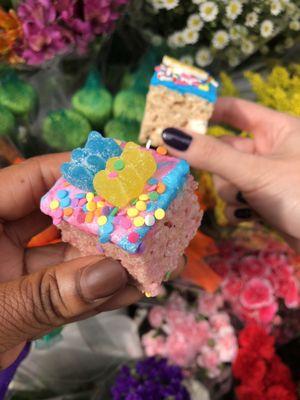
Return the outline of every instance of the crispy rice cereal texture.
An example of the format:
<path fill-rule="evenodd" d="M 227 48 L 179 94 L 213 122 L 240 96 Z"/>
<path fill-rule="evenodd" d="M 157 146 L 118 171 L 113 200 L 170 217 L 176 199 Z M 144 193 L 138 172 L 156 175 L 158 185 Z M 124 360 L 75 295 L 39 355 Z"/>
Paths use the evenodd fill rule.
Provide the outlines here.
<path fill-rule="evenodd" d="M 200 212 L 197 198 L 194 192 L 197 185 L 191 175 L 190 175 L 183 189 L 172 203 L 166 212 L 166 217 L 155 225 L 146 236 L 143 242 L 143 248 L 140 253 L 130 254 L 114 244 L 110 243 L 101 244 L 105 256 L 120 260 L 122 264 L 127 270 L 136 283 L 140 290 L 150 296 L 154 296 L 158 294 L 160 289 L 161 283 L 169 273 L 177 268 L 179 258 L 184 252 L 190 241 L 194 236 L 200 224 L 202 216 L 202 212 Z M 88 255 L 99 254 L 98 241 L 97 237 L 84 232 L 66 222 L 62 221 L 59 226 L 62 232 L 62 237 L 64 241 L 68 242 L 80 250 L 82 255 Z"/>
<path fill-rule="evenodd" d="M 182 94 L 176 91 L 167 88 L 163 86 L 151 86 L 147 96 L 147 100 L 144 119 L 142 125 L 139 139 L 141 143 L 146 143 L 149 138 L 153 146 L 163 145 L 161 137 L 162 131 L 168 127 L 188 128 L 192 129 L 207 123 L 213 112 L 214 104 L 198 96 L 191 94 Z"/>

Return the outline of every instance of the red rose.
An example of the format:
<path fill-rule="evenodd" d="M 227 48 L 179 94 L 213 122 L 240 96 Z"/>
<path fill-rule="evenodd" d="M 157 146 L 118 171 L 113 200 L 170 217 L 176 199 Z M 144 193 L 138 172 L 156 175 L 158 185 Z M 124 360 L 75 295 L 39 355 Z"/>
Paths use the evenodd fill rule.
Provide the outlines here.
<path fill-rule="evenodd" d="M 265 400 L 265 396 L 262 393 L 262 391 L 256 388 L 252 388 L 245 386 L 242 385 L 236 388 L 236 395 L 238 400 Z"/>
<path fill-rule="evenodd" d="M 260 356 L 267 360 L 269 360 L 273 357 L 274 353 L 274 344 L 275 340 L 273 336 L 269 336 L 264 329 L 254 324 L 250 324 L 240 333 L 239 338 L 239 342 L 241 347 L 247 348 L 249 352 L 252 351 L 258 356 Z"/>
<path fill-rule="evenodd" d="M 288 389 L 283 386 L 279 385 L 274 385 L 267 389 L 266 393 L 265 400 L 297 400 L 297 397 L 295 391 L 288 390 Z"/>
<path fill-rule="evenodd" d="M 237 357 L 233 365 L 233 373 L 236 379 L 241 379 L 242 383 L 252 387 L 263 388 L 263 384 L 262 383 L 266 373 L 267 369 L 266 363 L 263 359 L 256 357 L 258 355 L 245 349 L 240 349 L 238 353 Z"/>

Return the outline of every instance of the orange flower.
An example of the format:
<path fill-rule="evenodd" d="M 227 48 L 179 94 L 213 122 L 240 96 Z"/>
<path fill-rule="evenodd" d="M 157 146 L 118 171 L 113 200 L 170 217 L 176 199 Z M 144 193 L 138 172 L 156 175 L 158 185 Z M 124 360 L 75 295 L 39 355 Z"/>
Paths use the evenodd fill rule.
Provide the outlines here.
<path fill-rule="evenodd" d="M 21 22 L 15 12 L 12 9 L 8 12 L 4 11 L 0 6 L 0 60 L 5 60 L 12 64 L 18 63 L 23 60 L 15 53 L 15 46 L 18 40 L 22 39 L 23 32 Z"/>

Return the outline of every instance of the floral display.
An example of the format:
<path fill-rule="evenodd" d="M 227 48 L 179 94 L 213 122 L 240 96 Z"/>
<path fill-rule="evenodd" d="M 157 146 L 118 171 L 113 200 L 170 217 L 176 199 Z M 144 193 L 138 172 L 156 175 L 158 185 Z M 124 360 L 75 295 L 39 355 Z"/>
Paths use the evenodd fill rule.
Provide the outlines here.
<path fill-rule="evenodd" d="M 183 61 L 197 64 L 202 67 L 207 67 L 214 61 L 226 61 L 227 65 L 235 67 L 258 50 L 264 54 L 273 51 L 282 52 L 286 49 L 292 47 L 300 31 L 300 12 L 296 1 L 286 1 L 275 0 L 259 1 L 255 0 L 248 2 L 244 0 L 216 1 L 194 0 L 148 0 L 139 10 L 138 18 L 137 12 L 133 13 L 134 21 L 138 22 L 137 27 L 145 37 L 154 45 L 166 44 L 170 50 L 181 56 Z M 281 38 L 275 46 L 270 40 L 275 37 Z M 135 1 L 131 7 L 136 11 Z"/>
<path fill-rule="evenodd" d="M 259 232 L 251 231 L 252 237 L 238 236 L 234 239 L 224 241 L 219 244 L 219 255 L 211 257 L 209 264 L 223 279 L 221 286 L 222 298 L 230 305 L 232 312 L 244 322 L 253 320 L 270 331 L 273 327 L 281 324 L 282 320 L 279 314 L 281 305 L 291 310 L 299 307 L 300 297 L 300 289 L 295 267 L 296 262 L 292 252 L 287 245 L 269 235 Z"/>
<path fill-rule="evenodd" d="M 178 293 L 174 292 L 163 306 L 156 306 L 151 309 L 148 316 L 148 320 L 152 329 L 142 336 L 142 340 L 147 356 L 156 356 L 167 357 L 171 363 L 181 366 L 186 370 L 195 372 L 199 368 L 204 371 L 209 378 L 215 378 L 221 375 L 222 367 L 226 363 L 231 363 L 236 354 L 237 348 L 237 343 L 235 334 L 229 318 L 228 314 L 222 311 L 223 301 L 221 297 L 204 293 L 200 295 L 197 303 L 190 306 L 186 300 Z"/>
<path fill-rule="evenodd" d="M 90 0 L 84 0 L 82 6 L 78 0 L 65 0 L 61 1 L 45 0 L 24 0 L 17 6 L 16 13 L 13 11 L 5 12 L 1 10 L 5 19 L 2 27 L 2 20 L 0 26 L 0 39 L 2 39 L 1 30 L 4 30 L 4 37 L 1 41 L 0 50 L 0 55 L 6 56 L 9 61 L 16 60 L 16 58 L 11 59 L 15 53 L 19 56 L 18 61 L 22 61 L 29 65 L 39 65 L 54 58 L 56 55 L 69 53 L 75 50 L 80 54 L 86 52 L 89 45 L 97 36 L 109 33 L 113 30 L 116 20 L 119 18 L 122 6 L 127 3 L 127 0 L 115 0 L 108 2 L 105 0 L 98 1 Z"/>
<path fill-rule="evenodd" d="M 17 42 L 21 40 L 23 32 L 22 29 L 21 24 L 14 10 L 10 10 L 9 12 L 5 12 L 0 6 L 0 61 L 6 60 L 12 64 L 18 63 L 19 59 L 14 50 L 14 46 Z"/>
<path fill-rule="evenodd" d="M 274 337 L 270 336 L 261 328 L 256 325 L 251 324 L 242 331 L 239 336 L 239 349 L 236 360 L 233 365 L 233 376 L 241 382 L 236 388 L 237 400 L 296 400 L 297 396 L 295 386 L 292 380 L 291 374 L 288 368 L 275 353 L 274 341 Z"/>
<path fill-rule="evenodd" d="M 189 400 L 190 396 L 187 390 L 183 384 L 183 374 L 181 370 L 178 366 L 169 365 L 166 359 L 162 359 L 151 357 L 136 363 L 136 365 L 131 368 L 128 366 L 123 366 L 116 379 L 116 381 L 112 389 L 113 400 L 134 400 L 155 399 L 168 400 L 166 399 L 183 400 Z"/>

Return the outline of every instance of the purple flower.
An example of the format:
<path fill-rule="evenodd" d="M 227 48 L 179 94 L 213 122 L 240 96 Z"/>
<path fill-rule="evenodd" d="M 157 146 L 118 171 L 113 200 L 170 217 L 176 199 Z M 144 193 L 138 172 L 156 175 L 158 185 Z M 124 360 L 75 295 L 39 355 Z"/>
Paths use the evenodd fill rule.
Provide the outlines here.
<path fill-rule="evenodd" d="M 22 48 L 20 52 L 21 57 L 30 65 L 35 65 L 51 59 L 57 54 L 65 52 L 67 48 L 67 44 L 62 30 L 58 23 L 55 5 L 49 0 L 27 0 L 26 2 L 22 2 L 18 8 L 17 13 L 22 23 L 24 36 L 24 40 Z"/>
<path fill-rule="evenodd" d="M 110 32 L 114 29 L 115 21 L 119 18 L 120 14 L 121 6 L 127 3 L 130 0 L 84 0 L 84 12 L 85 20 L 90 22 L 92 29 L 93 33 L 97 35 Z"/>
<path fill-rule="evenodd" d="M 75 0 L 25 0 L 18 7 L 17 14 L 21 21 L 24 34 L 24 39 L 22 45 L 18 50 L 19 55 L 30 65 L 38 65 L 53 58 L 58 54 L 62 54 L 70 51 L 74 49 L 80 54 L 84 53 L 95 36 L 111 32 L 115 25 L 115 21 L 119 18 L 122 5 L 126 4 L 129 0 L 85 0 L 81 1 Z"/>
<path fill-rule="evenodd" d="M 190 396 L 182 383 L 183 379 L 183 375 L 180 367 L 168 365 L 167 360 L 151 357 L 144 360 L 137 362 L 134 368 L 131 369 L 127 366 L 123 366 L 112 389 L 113 400 L 131 400 L 158 399 L 162 400 L 166 399 L 183 400 L 190 400 Z"/>

